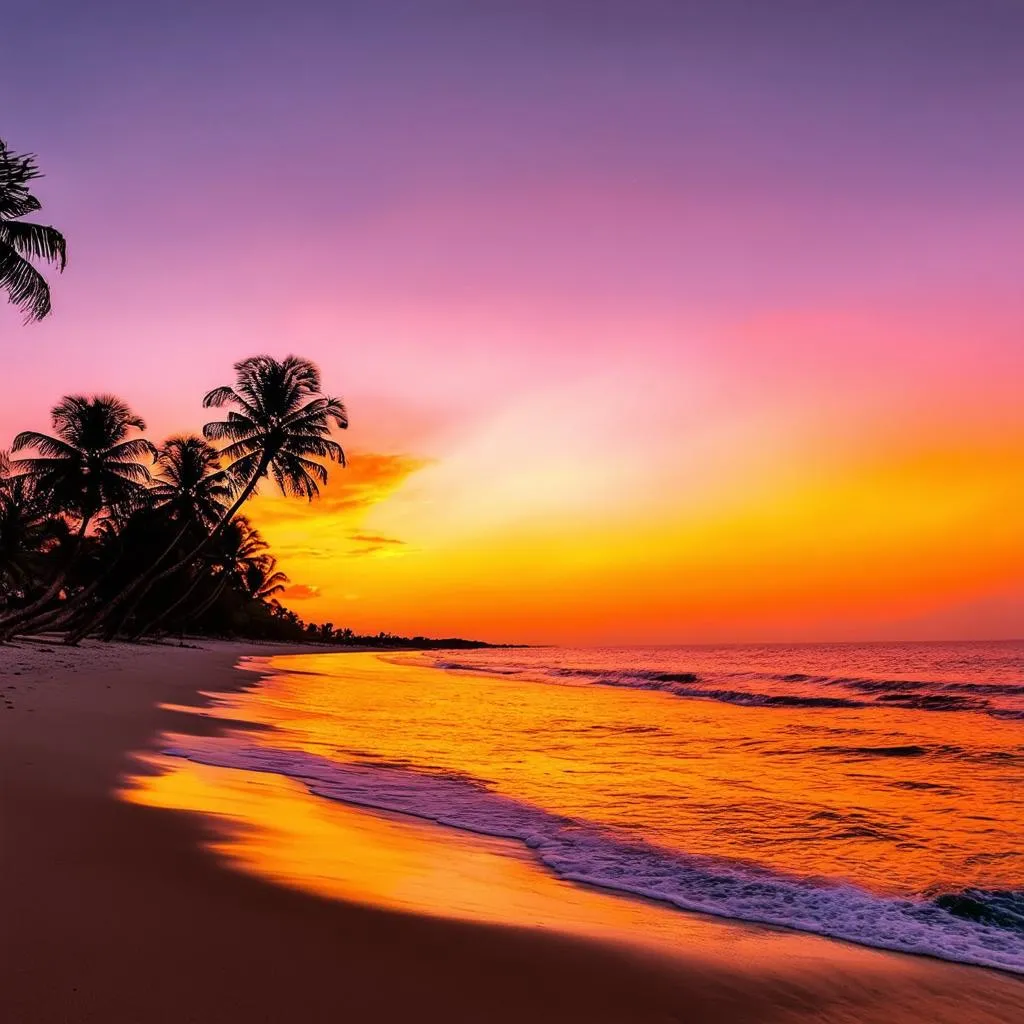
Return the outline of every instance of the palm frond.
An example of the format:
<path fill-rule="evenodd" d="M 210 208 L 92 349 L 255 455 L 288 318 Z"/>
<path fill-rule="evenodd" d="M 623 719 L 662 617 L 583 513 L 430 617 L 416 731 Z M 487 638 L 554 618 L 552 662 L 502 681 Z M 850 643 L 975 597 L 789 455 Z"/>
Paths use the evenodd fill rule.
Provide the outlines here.
<path fill-rule="evenodd" d="M 322 458 L 328 458 L 344 467 L 347 463 L 345 453 L 341 445 L 331 439 L 313 435 L 300 434 L 289 436 L 284 448 L 290 452 L 307 454 Z"/>
<path fill-rule="evenodd" d="M 31 263 L 6 243 L 0 243 L 0 288 L 6 291 L 12 304 L 24 312 L 26 322 L 43 320 L 51 312 L 51 300 L 49 286 L 44 277 L 33 267 Z"/>
<path fill-rule="evenodd" d="M 321 398 L 310 402 L 297 409 L 285 419 L 283 424 L 291 429 L 300 429 L 306 426 L 321 426 L 327 429 L 332 421 L 341 429 L 347 429 L 348 423 L 347 411 L 344 405 L 340 400 L 332 398 Z"/>
<path fill-rule="evenodd" d="M 103 452 L 106 457 L 117 460 L 125 458 L 133 459 L 142 458 L 148 456 L 156 460 L 159 453 L 155 445 L 145 438 L 137 438 L 121 442 Z"/>
<path fill-rule="evenodd" d="M 0 218 L 8 219 L 23 217 L 40 209 L 41 205 L 39 201 L 28 189 L 29 183 L 40 176 L 34 154 L 17 154 L 11 151 L 4 141 L 0 138 Z"/>
<path fill-rule="evenodd" d="M 130 429 L 146 430 L 146 424 L 143 418 L 134 413 L 126 403 L 116 395 L 106 394 L 94 395 L 90 400 L 92 407 L 99 412 L 108 428 L 113 432 L 125 433 Z"/>
<path fill-rule="evenodd" d="M 317 480 L 320 484 L 326 484 L 328 480 L 328 471 L 323 465 L 310 459 L 301 456 L 297 456 L 297 461 L 304 471 Z"/>
<path fill-rule="evenodd" d="M 0 245 L 6 245 L 26 259 L 38 259 L 56 266 L 61 273 L 65 268 L 67 260 L 66 242 L 62 234 L 52 227 L 18 220 L 0 220 Z"/>
<path fill-rule="evenodd" d="M 151 478 L 149 470 L 142 463 L 127 461 L 115 461 L 107 464 L 104 470 L 123 478 L 142 483 L 149 482 Z"/>
<path fill-rule="evenodd" d="M 244 415 L 233 410 L 228 412 L 227 417 L 227 422 L 231 424 L 235 430 L 244 430 L 255 431 L 259 429 L 259 424 L 257 420 L 252 417 Z"/>
<path fill-rule="evenodd" d="M 223 458 L 230 464 L 237 462 L 239 458 L 262 451 L 264 447 L 261 437 L 247 437 L 234 442 L 223 449 L 221 453 Z"/>
<path fill-rule="evenodd" d="M 11 462 L 11 467 L 19 476 L 24 475 L 38 476 L 51 471 L 62 471 L 68 469 L 70 463 L 77 468 L 81 463 L 77 456 L 73 459 L 62 456 L 37 457 L 18 459 Z"/>
<path fill-rule="evenodd" d="M 202 401 L 203 408 L 220 407 L 232 401 L 237 400 L 237 396 L 232 388 L 228 386 L 223 386 L 214 389 L 206 394 Z"/>
<path fill-rule="evenodd" d="M 320 494 L 317 481 L 307 470 L 299 457 L 283 452 L 271 465 L 272 476 L 282 493 L 289 496 L 299 496 L 311 501 Z"/>
<path fill-rule="evenodd" d="M 27 448 L 34 448 L 43 455 L 58 458 L 66 458 L 76 456 L 78 452 L 63 440 L 34 431 L 23 431 L 16 435 L 12 443 L 11 452 L 17 452 Z"/>
<path fill-rule="evenodd" d="M 239 440 L 256 432 L 238 421 L 225 420 L 223 421 L 213 421 L 204 425 L 203 432 L 205 438 L 212 441 Z"/>

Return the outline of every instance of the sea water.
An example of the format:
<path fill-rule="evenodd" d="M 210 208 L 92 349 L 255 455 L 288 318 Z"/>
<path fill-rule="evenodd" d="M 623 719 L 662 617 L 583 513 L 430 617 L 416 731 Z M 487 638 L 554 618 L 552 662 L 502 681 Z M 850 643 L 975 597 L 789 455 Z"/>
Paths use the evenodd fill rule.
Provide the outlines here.
<path fill-rule="evenodd" d="M 680 909 L 820 934 L 868 945 L 1024 972 L 1024 643 L 790 645 L 585 649 L 539 648 L 416 653 L 315 654 L 273 659 L 256 688 L 222 699 L 223 713 L 272 728 L 221 737 L 177 737 L 166 753 L 200 763 L 282 776 L 299 782 L 316 798 L 416 816 L 455 829 L 516 840 L 548 871 L 563 879 L 655 899 Z"/>

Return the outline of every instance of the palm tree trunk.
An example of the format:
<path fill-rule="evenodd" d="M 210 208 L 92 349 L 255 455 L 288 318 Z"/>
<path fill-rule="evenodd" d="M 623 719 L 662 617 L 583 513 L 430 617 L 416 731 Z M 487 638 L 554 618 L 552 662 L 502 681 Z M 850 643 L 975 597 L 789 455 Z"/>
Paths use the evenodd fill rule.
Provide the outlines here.
<path fill-rule="evenodd" d="M 25 607 L 0 619 L 0 639 L 7 639 L 12 635 L 12 631 L 25 622 L 31 619 L 57 596 L 63 586 L 81 551 L 82 542 L 93 515 L 85 515 L 75 536 L 68 557 L 45 592 L 38 598 Z"/>
<path fill-rule="evenodd" d="M 117 552 L 112 561 L 90 584 L 56 609 L 42 611 L 29 620 L 20 622 L 11 633 L 0 634 L 0 639 L 9 639 L 15 635 L 24 635 L 44 629 L 52 630 L 59 629 L 74 618 L 77 613 L 102 584 L 108 580 L 125 557 L 124 548 L 121 544 L 121 549 Z M 179 534 L 176 541 L 183 535 Z"/>
<path fill-rule="evenodd" d="M 104 581 L 107 576 L 101 576 L 58 608 L 40 612 L 31 618 L 16 625 L 11 632 L 2 634 L 2 639 L 9 639 L 16 635 L 20 635 L 47 630 L 60 629 L 65 623 L 69 622 Z"/>
<path fill-rule="evenodd" d="M 230 581 L 230 575 L 226 573 L 213 593 L 186 617 L 185 622 L 187 623 L 192 621 L 204 614 L 221 596 Z"/>
<path fill-rule="evenodd" d="M 203 581 L 204 577 L 200 576 L 177 601 L 152 619 L 131 638 L 136 639 L 152 631 L 154 627 L 170 617 L 177 608 L 181 606 L 196 588 Z M 184 621 L 188 622 L 204 613 L 220 596 L 229 580 L 225 573 L 215 586 L 212 593 L 201 602 L 199 606 L 188 613 Z"/>
<path fill-rule="evenodd" d="M 266 473 L 271 460 L 270 455 L 265 453 L 253 474 L 232 505 L 217 523 L 189 553 L 170 566 L 154 573 L 154 565 L 141 575 L 89 621 L 65 638 L 65 644 L 77 644 L 87 634 L 112 619 L 115 612 L 134 597 L 132 608 L 136 606 L 155 584 L 192 563 L 231 521 Z M 114 631 L 108 634 L 104 639 L 115 639 L 126 616 L 123 616 Z"/>
<path fill-rule="evenodd" d="M 150 632 L 158 625 L 176 611 L 193 593 L 206 577 L 200 572 L 178 598 L 170 605 L 160 611 L 141 627 L 132 632 L 130 639 L 135 640 Z"/>
<path fill-rule="evenodd" d="M 187 533 L 191 524 L 186 522 L 170 542 L 150 566 L 147 572 L 155 570 L 170 555 Z M 112 640 L 121 627 L 129 618 L 149 590 L 148 585 L 139 593 L 118 618 L 112 632 L 103 639 Z M 96 616 L 85 624 L 87 630 L 103 624 L 107 620 L 106 609 L 116 607 L 116 603 L 110 602 L 104 609 L 100 609 Z M 71 633 L 65 639 L 65 643 L 72 645 L 78 644 L 80 636 L 73 638 Z M 129 584 L 129 590 L 138 582 L 138 578 Z"/>

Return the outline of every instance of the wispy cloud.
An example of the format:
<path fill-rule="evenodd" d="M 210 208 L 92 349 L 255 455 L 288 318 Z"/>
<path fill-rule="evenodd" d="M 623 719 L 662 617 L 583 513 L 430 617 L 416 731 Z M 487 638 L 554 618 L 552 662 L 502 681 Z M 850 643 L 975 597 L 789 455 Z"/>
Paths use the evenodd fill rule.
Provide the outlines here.
<path fill-rule="evenodd" d="M 403 454 L 358 453 L 352 455 L 347 468 L 331 467 L 329 484 L 322 489 L 320 497 L 312 503 L 318 519 L 344 516 L 366 510 L 388 497 L 410 476 L 428 464 L 427 460 Z M 268 491 L 253 501 L 253 518 L 261 527 L 275 523 L 290 523 L 298 520 L 309 521 L 311 508 L 304 502 L 272 494 Z"/>
<path fill-rule="evenodd" d="M 400 539 L 373 534 L 353 533 L 349 537 L 354 541 L 360 543 L 378 546 L 395 545 L 404 545 L 406 542 Z"/>
<path fill-rule="evenodd" d="M 387 500 L 412 475 L 428 464 L 427 460 L 404 454 L 353 453 L 347 468 L 331 467 L 329 483 L 312 503 L 272 494 L 269 489 L 253 501 L 247 512 L 271 545 L 283 568 L 294 579 L 313 581 L 290 586 L 281 596 L 287 602 L 309 601 L 317 609 L 321 600 L 338 600 L 341 582 L 354 560 L 394 556 L 410 550 L 400 538 L 361 528 L 367 513 L 378 504 Z"/>

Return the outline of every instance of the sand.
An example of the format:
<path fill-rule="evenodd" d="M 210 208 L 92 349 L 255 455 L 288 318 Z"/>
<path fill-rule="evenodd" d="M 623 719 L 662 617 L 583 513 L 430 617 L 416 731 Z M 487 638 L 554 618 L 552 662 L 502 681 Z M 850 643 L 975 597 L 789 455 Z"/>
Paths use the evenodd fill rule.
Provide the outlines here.
<path fill-rule="evenodd" d="M 275 648 L 206 643 L 201 648 L 87 645 L 74 651 L 38 642 L 0 648 L 0 1017 L 4 1024 L 325 1021 L 667 1021 L 986 1022 L 1024 1022 L 1024 981 L 1000 973 L 893 954 L 873 953 L 811 937 L 793 937 L 808 953 L 785 962 L 758 954 L 759 931 L 751 928 L 742 944 L 724 944 L 720 924 L 694 925 L 694 947 L 670 955 L 630 944 L 419 916 L 317 896 L 232 870 L 203 846 L 212 827 L 206 818 L 124 802 L 115 795 L 128 771 L 138 769 L 131 752 L 152 750 L 161 729 L 215 728 L 214 721 L 161 709 L 160 704 L 195 704 L 201 692 L 251 684 L 252 676 L 233 668 L 241 655 L 274 653 Z"/>

